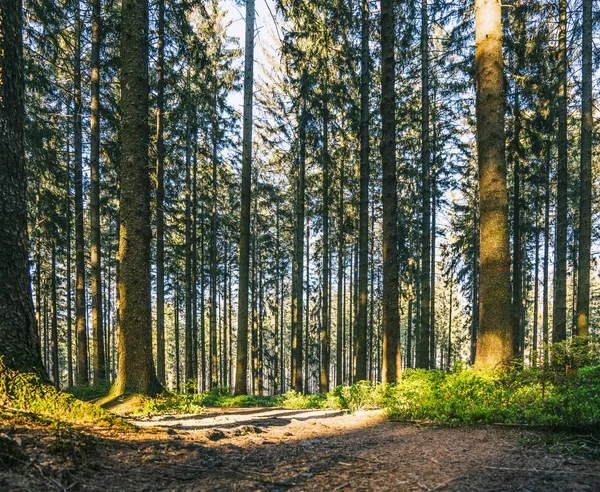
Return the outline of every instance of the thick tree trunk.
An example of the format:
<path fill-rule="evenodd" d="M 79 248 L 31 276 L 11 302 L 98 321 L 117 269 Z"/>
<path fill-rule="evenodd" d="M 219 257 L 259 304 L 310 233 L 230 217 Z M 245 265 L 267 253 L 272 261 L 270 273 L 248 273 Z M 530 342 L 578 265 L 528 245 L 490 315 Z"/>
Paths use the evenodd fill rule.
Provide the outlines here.
<path fill-rule="evenodd" d="M 417 348 L 416 367 L 428 369 L 430 365 L 430 317 L 431 283 L 430 273 L 431 265 L 431 198 L 430 165 L 429 118 L 429 67 L 428 45 L 429 41 L 427 0 L 422 0 L 421 5 L 421 105 L 421 183 L 422 189 L 421 193 L 422 219 L 421 242 L 421 259 L 422 263 L 421 272 L 421 311 L 418 343 Z"/>
<path fill-rule="evenodd" d="M 28 255 L 29 243 L 27 225 L 26 181 L 24 153 L 24 75 L 22 34 L 23 18 L 21 0 L 0 0 L 0 233 L 2 237 L 0 244 L 0 327 L 0 355 L 7 366 L 20 371 L 34 371 L 45 378 L 45 371 L 41 362 L 40 343 L 34 313 L 28 265 Z"/>
<path fill-rule="evenodd" d="M 495 0 L 475 0 L 476 33 L 476 71 L 477 99 L 476 104 L 480 207 L 480 317 L 475 366 L 481 369 L 489 369 L 510 364 L 514 355 L 511 316 L 510 256 L 505 151 L 501 4 Z"/>
<path fill-rule="evenodd" d="M 67 362 L 67 388 L 73 387 L 74 380 L 73 375 L 73 351 L 72 312 L 72 296 L 71 273 L 71 241 L 72 231 L 71 192 L 71 176 L 70 145 L 69 132 L 67 132 L 66 141 L 66 170 L 67 174 L 65 206 L 66 228 L 66 290 L 65 294 L 66 298 Z M 67 111 L 70 111 L 70 101 L 67 105 Z"/>
<path fill-rule="evenodd" d="M 521 359 L 523 358 L 524 333 L 521 329 L 522 307 L 522 288 L 521 239 L 520 204 L 520 197 L 521 193 L 520 189 L 521 171 L 520 160 L 521 158 L 519 150 L 521 134 L 519 89 L 518 82 L 519 71 L 517 62 L 517 73 L 515 74 L 514 105 L 514 129 L 512 150 L 514 187 L 513 192 L 513 273 L 512 277 L 513 307 L 513 351 L 515 356 Z"/>
<path fill-rule="evenodd" d="M 120 318 L 119 343 L 119 372 L 111 394 L 137 393 L 155 395 L 164 389 L 156 377 L 152 351 L 152 323 L 150 272 L 151 268 L 150 187 L 148 160 L 148 6 L 146 0 L 123 0 L 121 31 L 121 106 L 122 110 L 121 149 L 120 235 L 119 248 L 120 268 L 118 286 L 120 294 L 119 312 Z"/>
<path fill-rule="evenodd" d="M 567 122 L 568 113 L 567 102 L 567 0 L 559 0 L 559 29 L 558 52 L 558 103 L 558 157 L 556 177 L 557 183 L 555 260 L 552 341 L 557 342 L 566 340 L 567 294 L 567 257 L 568 213 L 568 172 L 567 161 L 568 157 Z"/>
<path fill-rule="evenodd" d="M 381 154 L 383 170 L 382 192 L 383 212 L 383 354 L 382 383 L 392 383 L 399 379 L 401 368 L 399 345 L 398 277 L 397 239 L 397 187 L 395 145 L 395 64 L 394 49 L 395 31 L 394 2 L 390 0 L 381 0 L 381 34 L 382 66 L 381 70 L 382 88 L 381 106 L 382 124 Z"/>
<path fill-rule="evenodd" d="M 575 335 L 586 338 L 589 334 L 590 294 L 590 278 L 592 218 L 592 132 L 593 128 L 592 107 L 592 0 L 583 0 L 583 34 L 582 49 L 583 53 L 582 72 L 582 97 L 581 130 L 580 188 L 579 219 L 579 238 L 577 286 L 577 303 Z"/>
<path fill-rule="evenodd" d="M 191 201 L 192 197 L 191 166 L 191 123 L 190 110 L 188 106 L 186 113 L 185 156 L 185 381 L 186 393 L 195 393 L 197 385 L 193 362 L 194 357 L 193 338 L 192 311 L 192 218 Z M 187 78 L 188 90 L 190 74 L 188 69 Z M 189 100 L 184 104 L 190 104 Z"/>
<path fill-rule="evenodd" d="M 101 253 L 100 207 L 100 56 L 101 34 L 101 0 L 93 0 L 92 7 L 91 82 L 90 144 L 90 246 L 91 284 L 92 312 L 91 311 L 92 331 L 94 342 L 94 384 L 106 382 L 106 367 L 104 343 Z"/>
<path fill-rule="evenodd" d="M 240 221 L 239 264 L 238 326 L 236 373 L 235 394 L 247 394 L 248 339 L 248 294 L 249 272 L 250 236 L 251 175 L 252 161 L 252 110 L 253 88 L 254 38 L 255 0 L 246 0 L 246 9 L 245 54 L 244 75 L 243 144 L 242 155 L 241 217 Z"/>

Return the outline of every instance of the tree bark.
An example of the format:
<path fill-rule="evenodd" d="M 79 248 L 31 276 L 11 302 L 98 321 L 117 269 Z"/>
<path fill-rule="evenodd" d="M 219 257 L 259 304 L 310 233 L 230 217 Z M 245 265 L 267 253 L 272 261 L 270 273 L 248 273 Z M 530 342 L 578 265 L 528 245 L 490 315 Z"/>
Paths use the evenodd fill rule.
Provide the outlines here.
<path fill-rule="evenodd" d="M 82 24 L 79 3 L 75 7 L 75 41 L 74 64 L 74 141 L 75 163 L 75 208 L 76 292 L 75 306 L 77 341 L 77 384 L 82 387 L 89 383 L 88 345 L 86 319 L 85 270 L 84 244 L 83 199 L 82 144 L 82 132 L 81 109 L 82 105 L 81 82 L 81 40 Z"/>
<path fill-rule="evenodd" d="M 356 380 L 367 380 L 367 330 L 368 274 L 368 242 L 369 188 L 369 175 L 370 171 L 369 160 L 369 68 L 370 61 L 369 52 L 369 7 L 368 0 L 361 0 L 361 74 L 360 97 L 360 169 L 359 214 L 359 288 L 357 317 L 355 325 Z"/>
<path fill-rule="evenodd" d="M 381 34 L 382 66 L 381 70 L 382 88 L 381 107 L 382 125 L 381 154 L 383 170 L 382 191 L 383 213 L 383 352 L 382 383 L 390 383 L 397 381 L 400 377 L 401 365 L 399 347 L 398 272 L 397 245 L 397 186 L 395 144 L 395 58 L 394 54 L 395 34 L 394 1 L 389 0 L 381 0 Z"/>
<path fill-rule="evenodd" d="M 427 0 L 422 0 L 421 5 L 421 99 L 421 160 L 422 168 L 421 172 L 422 186 L 421 196 L 422 216 L 421 247 L 421 259 L 422 263 L 421 272 L 421 310 L 416 362 L 416 367 L 428 369 L 430 365 L 430 332 L 431 270 L 431 198 L 430 165 L 429 118 L 429 78 L 428 74 L 429 66 L 428 45 L 429 41 Z"/>
<path fill-rule="evenodd" d="M 166 382 L 165 355 L 165 322 L 164 315 L 165 293 L 164 288 L 165 274 L 164 270 L 165 264 L 164 239 L 164 159 L 165 155 L 164 134 L 164 94 L 165 90 L 164 73 L 165 21 L 165 0 L 158 0 L 158 4 L 157 81 L 156 143 L 156 176 L 157 182 L 156 197 L 156 290 L 157 332 L 156 336 L 157 360 L 157 377 L 163 386 Z"/>
<path fill-rule="evenodd" d="M 567 310 L 566 306 L 567 288 L 567 256 L 568 212 L 568 180 L 567 153 L 568 149 L 567 128 L 567 119 L 568 115 L 567 98 L 567 0 L 559 0 L 558 78 L 558 92 L 557 96 L 558 112 L 558 156 L 556 177 L 557 181 L 556 226 L 554 288 L 552 341 L 557 342 L 566 340 L 566 324 Z"/>
<path fill-rule="evenodd" d="M 247 394 L 248 339 L 248 294 L 249 272 L 250 234 L 250 207 L 252 155 L 252 109 L 253 87 L 254 38 L 255 0 L 246 0 L 246 9 L 245 54 L 244 75 L 244 98 L 243 121 L 241 208 L 239 251 L 239 284 L 238 307 L 238 332 L 235 394 Z"/>
<path fill-rule="evenodd" d="M 104 344 L 102 281 L 101 252 L 100 207 L 100 60 L 101 30 L 101 0 L 93 0 L 91 20 L 92 25 L 91 64 L 91 103 L 90 126 L 90 250 L 92 311 L 91 316 L 94 344 L 94 384 L 106 382 L 106 366 Z"/>
<path fill-rule="evenodd" d="M 139 393 L 152 396 L 161 392 L 163 388 L 156 376 L 152 351 L 152 319 L 150 289 L 151 252 L 150 205 L 150 184 L 148 162 L 148 92 L 148 0 L 123 0 L 121 31 L 121 106 L 122 110 L 121 145 L 122 166 L 121 171 L 119 254 L 120 264 L 118 287 L 120 294 L 119 310 L 120 326 L 118 343 L 119 347 L 119 372 L 111 394 Z"/>
<path fill-rule="evenodd" d="M 582 49 L 583 53 L 582 72 L 582 97 L 581 130 L 580 186 L 578 271 L 576 319 L 575 334 L 581 337 L 589 337 L 590 291 L 590 277 L 592 220 L 592 132 L 593 128 L 592 105 L 592 0 L 583 0 L 583 34 Z"/>
<path fill-rule="evenodd" d="M 476 33 L 476 81 L 477 87 L 476 104 L 480 210 L 480 257 L 479 328 L 475 366 L 482 370 L 509 365 L 514 355 L 511 316 L 510 256 L 505 151 L 501 4 L 496 0 L 475 0 Z"/>

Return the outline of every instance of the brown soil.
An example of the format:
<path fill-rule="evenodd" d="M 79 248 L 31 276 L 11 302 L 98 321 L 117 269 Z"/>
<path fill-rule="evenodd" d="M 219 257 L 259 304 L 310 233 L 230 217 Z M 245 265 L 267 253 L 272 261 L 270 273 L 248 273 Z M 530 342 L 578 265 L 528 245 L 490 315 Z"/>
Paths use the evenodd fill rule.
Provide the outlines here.
<path fill-rule="evenodd" d="M 353 415 L 341 412 L 254 408 L 217 410 L 201 415 L 168 416 L 129 419 L 139 427 L 138 431 L 57 428 L 10 420 L 0 421 L 0 441 L 8 439 L 22 448 L 23 455 L 0 468 L 0 490 L 195 490 L 328 490 L 459 491 L 600 491 L 600 462 L 589 457 L 599 444 L 595 436 L 562 435 L 552 449 L 546 443 L 557 437 L 542 431 L 495 427 L 445 428 L 387 421 L 379 411 L 359 412 Z"/>

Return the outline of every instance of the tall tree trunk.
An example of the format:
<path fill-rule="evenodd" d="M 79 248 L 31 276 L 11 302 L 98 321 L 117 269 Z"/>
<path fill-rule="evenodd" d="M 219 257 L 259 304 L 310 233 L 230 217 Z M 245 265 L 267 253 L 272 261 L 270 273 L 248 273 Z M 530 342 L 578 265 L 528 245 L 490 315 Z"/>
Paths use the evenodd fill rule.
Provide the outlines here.
<path fill-rule="evenodd" d="M 91 102 L 90 125 L 90 262 L 91 269 L 92 331 L 94 341 L 94 384 L 106 382 L 106 369 L 104 343 L 102 285 L 100 211 L 100 56 L 101 34 L 101 0 L 93 0 L 91 20 L 92 26 L 91 61 Z"/>
<path fill-rule="evenodd" d="M 262 396 L 264 393 L 264 281 L 263 277 L 264 273 L 264 266 L 262 254 L 259 255 L 258 290 L 258 394 Z"/>
<path fill-rule="evenodd" d="M 279 323 L 279 310 L 284 308 L 280 300 L 280 272 L 281 268 L 280 261 L 280 216 L 279 201 L 276 204 L 276 229 L 275 233 L 276 237 L 275 248 L 275 291 L 274 314 L 274 349 L 273 372 L 273 394 L 278 394 L 280 390 L 279 381 L 280 383 L 279 364 L 281 363 L 280 340 L 280 331 L 282 328 Z"/>
<path fill-rule="evenodd" d="M 244 75 L 244 91 L 242 163 L 241 209 L 239 251 L 239 284 L 238 307 L 238 332 L 235 394 L 247 394 L 248 339 L 248 300 L 250 237 L 251 176 L 252 160 L 252 110 L 253 88 L 254 37 L 255 0 L 246 0 L 246 9 L 245 54 Z"/>
<path fill-rule="evenodd" d="M 477 99 L 476 104 L 480 207 L 480 316 L 475 366 L 482 370 L 509 364 L 514 355 L 511 316 L 510 256 L 508 218 L 508 205 L 506 181 L 502 43 L 501 4 L 495 0 L 475 0 L 476 33 L 476 71 Z"/>
<path fill-rule="evenodd" d="M 76 270 L 76 300 L 75 304 L 77 341 L 77 385 L 82 386 L 89 384 L 88 366 L 88 346 L 86 320 L 85 291 L 85 275 L 83 201 L 82 140 L 82 128 L 81 113 L 82 105 L 81 82 L 81 41 L 82 23 L 79 2 L 77 2 L 75 8 L 75 43 L 74 66 L 74 134 L 75 170 L 75 188 Z"/>
<path fill-rule="evenodd" d="M 229 272 L 228 241 L 224 241 L 224 258 L 223 293 L 223 308 L 222 312 L 223 324 L 222 362 L 222 386 L 229 386 L 228 379 L 229 372 L 228 367 L 229 359 L 228 355 L 229 337 L 228 331 L 229 327 L 227 315 L 228 311 L 228 301 L 230 302 L 228 297 L 227 284 L 230 273 Z"/>
<path fill-rule="evenodd" d="M 395 34 L 394 1 L 390 0 L 381 0 L 381 38 L 382 60 L 381 74 L 382 84 L 381 108 L 382 126 L 381 153 L 383 170 L 382 191 L 383 213 L 383 354 L 382 383 L 391 383 L 396 381 L 400 378 L 401 364 L 399 348 L 398 273 L 397 242 L 397 186 L 395 144 L 396 133 L 395 114 L 395 58 L 394 54 Z"/>
<path fill-rule="evenodd" d="M 518 79 L 519 75 L 519 62 L 517 62 L 517 68 L 515 76 L 514 101 L 514 129 L 512 149 L 514 183 L 513 196 L 513 273 L 512 277 L 513 305 L 513 351 L 515 356 L 522 359 L 524 354 L 524 334 L 521 329 L 522 307 L 522 292 L 521 288 L 522 280 L 521 245 L 520 204 L 520 180 L 521 176 L 520 155 L 519 149 L 521 136 L 520 107 Z"/>
<path fill-rule="evenodd" d="M 165 24 L 165 0 L 158 0 L 158 4 L 157 79 L 157 102 L 156 125 L 156 175 L 157 179 L 156 200 L 156 280 L 157 342 L 157 375 L 160 382 L 164 385 L 166 381 L 165 356 L 165 329 L 164 308 L 165 300 L 164 283 L 165 279 L 164 224 L 164 159 L 165 155 L 164 134 L 164 95 L 165 89 L 164 72 Z"/>
<path fill-rule="evenodd" d="M 217 161 L 218 155 L 217 150 L 217 120 L 216 115 L 213 115 L 212 132 L 212 199 L 211 222 L 210 266 L 210 311 L 209 334 L 211 370 L 211 388 L 218 386 L 217 341 L 217 237 Z"/>
<path fill-rule="evenodd" d="M 473 222 L 474 226 L 473 237 L 472 275 L 471 295 L 472 317 L 471 315 L 470 337 L 471 341 L 469 362 L 472 366 L 475 363 L 477 347 L 477 341 L 479 330 L 479 256 L 480 252 L 479 241 L 479 218 L 477 208 L 473 207 Z"/>
<path fill-rule="evenodd" d="M 304 373 L 305 377 L 304 382 L 304 393 L 309 394 L 309 383 L 311 378 L 309 374 L 310 335 L 310 296 L 311 292 L 310 285 L 310 218 L 307 218 L 306 231 L 306 247 L 305 290 L 306 301 L 305 304 L 305 328 Z M 320 323 L 318 319 L 317 324 Z M 319 356 L 318 360 L 321 360 Z"/>
<path fill-rule="evenodd" d="M 335 385 L 341 385 L 344 381 L 344 338 L 345 334 L 344 325 L 344 263 L 345 242 L 344 225 L 344 199 L 345 177 L 345 169 L 344 160 L 340 159 L 340 185 L 338 201 L 338 260 L 337 293 L 336 339 L 336 378 Z"/>
<path fill-rule="evenodd" d="M 452 367 L 451 365 L 452 343 L 452 333 L 453 311 L 453 292 L 454 288 L 453 281 L 453 273 L 451 269 L 450 274 L 451 275 L 450 282 L 450 303 L 449 307 L 448 330 L 447 353 L 447 363 L 446 365 L 447 371 L 451 371 Z"/>
<path fill-rule="evenodd" d="M 58 319 L 56 267 L 56 238 L 52 238 L 51 265 L 51 347 L 52 369 L 52 379 L 55 386 L 58 390 L 60 387 L 59 355 L 58 342 Z"/>
<path fill-rule="evenodd" d="M 196 391 L 196 376 L 193 365 L 194 352 L 193 345 L 192 302 L 192 223 L 191 196 L 192 192 L 191 169 L 191 123 L 190 110 L 188 106 L 185 113 L 186 122 L 185 141 L 185 382 L 186 392 L 193 393 Z M 189 90 L 190 77 L 190 73 L 188 68 L 187 79 L 187 90 Z M 192 101 L 186 100 L 185 104 L 189 105 Z M 186 99 L 190 96 L 187 94 Z"/>
<path fill-rule="evenodd" d="M 330 300 L 329 296 L 330 286 L 329 225 L 329 164 L 328 135 L 329 117 L 328 113 L 327 74 L 323 86 L 323 138 L 323 213 L 323 271 L 322 294 L 322 303 L 320 337 L 319 392 L 326 393 L 329 389 L 330 339 L 329 341 L 330 325 L 330 312 L 329 308 Z"/>
<path fill-rule="evenodd" d="M 367 312 L 368 290 L 368 255 L 369 175 L 370 171 L 369 160 L 369 68 L 370 61 L 369 52 L 369 7 L 368 0 L 361 0 L 361 59 L 360 112 L 360 175 L 359 230 L 359 281 L 358 312 L 355 327 L 356 336 L 355 341 L 356 365 L 355 372 L 356 380 L 367 380 Z"/>
<path fill-rule="evenodd" d="M 592 218 L 592 132 L 593 128 L 592 109 L 592 15 L 592 0 L 583 0 L 583 33 L 582 50 L 583 54 L 582 71 L 582 98 L 581 131 L 580 187 L 579 220 L 579 233 L 577 303 L 575 335 L 586 338 L 589 334 L 590 288 L 590 277 Z"/>
<path fill-rule="evenodd" d="M 542 329 L 543 353 L 543 361 L 545 367 L 548 362 L 549 324 L 549 256 L 550 234 L 550 173 L 551 151 L 552 144 L 549 138 L 546 144 L 545 171 L 545 184 L 544 207 L 544 253 L 543 276 L 543 306 Z"/>
<path fill-rule="evenodd" d="M 566 340 L 567 294 L 567 250 L 568 218 L 568 186 L 567 147 L 568 143 L 567 136 L 567 119 L 568 115 L 567 98 L 567 0 L 559 0 L 559 29 L 558 52 L 558 137 L 558 156 L 556 177 L 557 184 L 555 259 L 553 314 L 553 324 L 552 337 L 553 343 Z"/>
<path fill-rule="evenodd" d="M 66 228 L 66 300 L 67 357 L 67 388 L 73 387 L 74 380 L 73 375 L 73 355 L 72 351 L 73 347 L 72 326 L 72 296 L 71 273 L 71 241 L 72 231 L 71 192 L 71 176 L 70 145 L 69 132 L 67 132 L 66 141 L 66 169 L 67 173 L 66 192 L 65 206 Z M 70 101 L 67 105 L 67 111 L 70 111 Z"/>
<path fill-rule="evenodd" d="M 419 338 L 417 349 L 416 367 L 428 369 L 430 365 L 430 317 L 431 283 L 430 273 L 431 265 L 431 221 L 430 149 L 429 134 L 429 58 L 428 49 L 429 37 L 427 0 L 422 0 L 421 5 L 421 98 L 421 162 L 422 166 L 421 175 L 422 226 L 421 237 L 421 259 L 422 263 L 421 272 L 421 304 Z"/>
<path fill-rule="evenodd" d="M 530 358 L 532 367 L 536 367 L 538 358 L 538 347 L 539 303 L 539 261 L 540 257 L 539 252 L 540 243 L 539 218 L 539 187 L 536 185 L 535 198 L 535 225 L 534 229 L 535 239 L 534 279 L 534 295 L 533 318 L 532 349 Z"/>
<path fill-rule="evenodd" d="M 200 209 L 201 236 L 200 243 L 200 356 L 201 360 L 200 369 L 202 381 L 202 389 L 203 391 L 207 389 L 207 379 L 206 356 L 205 303 L 205 277 L 204 273 L 205 267 L 205 251 L 204 206 L 202 202 Z"/>
<path fill-rule="evenodd" d="M 179 292 L 179 285 L 177 277 L 175 280 L 174 319 L 174 327 L 175 349 L 175 370 L 176 390 L 178 394 L 180 391 L 180 382 L 181 378 L 180 373 L 180 338 L 179 319 L 180 315 Z"/>
<path fill-rule="evenodd" d="M 292 282 L 292 326 L 291 385 L 295 391 L 302 392 L 303 387 L 302 380 L 302 372 L 303 352 L 302 348 L 303 312 L 303 277 L 304 221 L 305 216 L 304 211 L 306 140 L 306 121 L 307 117 L 304 96 L 304 87 L 301 91 L 302 105 L 299 124 L 299 156 L 297 165 L 295 211 L 295 235 L 293 249 Z"/>
<path fill-rule="evenodd" d="M 123 0 L 121 30 L 121 103 L 122 113 L 121 146 L 120 238 L 119 247 L 120 269 L 118 287 L 120 292 L 119 373 L 112 390 L 112 394 L 137 393 L 156 396 L 163 388 L 156 376 L 152 352 L 151 266 L 150 187 L 148 160 L 148 9 L 147 0 Z"/>
<path fill-rule="evenodd" d="M 192 231 L 191 229 L 192 245 L 192 272 L 191 276 L 192 312 L 192 370 L 196 384 L 196 388 L 199 388 L 198 351 L 198 253 L 198 236 L 197 232 L 198 212 L 198 197 L 197 193 L 198 171 L 198 163 L 197 158 L 198 154 L 196 117 L 195 110 L 192 119 L 192 133 L 193 137 L 192 152 L 192 188 L 191 211 Z"/>
<path fill-rule="evenodd" d="M 251 309 L 252 313 L 251 318 L 251 363 L 252 385 L 252 390 L 253 394 L 257 394 L 259 385 L 258 376 L 258 322 L 257 299 L 257 251 L 258 247 L 257 228 L 257 214 L 256 212 L 257 200 L 254 196 L 253 203 L 253 232 L 251 252 Z"/>

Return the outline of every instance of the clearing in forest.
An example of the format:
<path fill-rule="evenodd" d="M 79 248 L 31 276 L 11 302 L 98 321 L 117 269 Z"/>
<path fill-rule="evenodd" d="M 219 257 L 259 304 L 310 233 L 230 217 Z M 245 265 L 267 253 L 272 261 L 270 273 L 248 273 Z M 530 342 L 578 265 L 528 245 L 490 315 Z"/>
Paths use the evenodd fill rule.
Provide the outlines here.
<path fill-rule="evenodd" d="M 454 428 L 390 421 L 378 410 L 350 413 L 328 410 L 294 410 L 279 408 L 209 409 L 205 414 L 126 417 L 138 430 L 74 429 L 35 425 L 19 419 L 0 421 L 0 431 L 23 450 L 22 460 L 28 465 L 0 470 L 0 489 L 8 490 L 375 490 L 414 491 L 450 490 L 461 491 L 506 490 L 532 491 L 600 490 L 600 461 L 591 458 L 599 442 L 594 435 L 553 434 L 543 431 L 491 426 Z"/>

